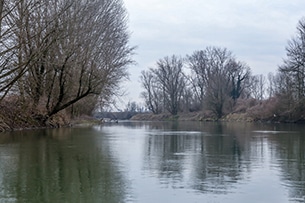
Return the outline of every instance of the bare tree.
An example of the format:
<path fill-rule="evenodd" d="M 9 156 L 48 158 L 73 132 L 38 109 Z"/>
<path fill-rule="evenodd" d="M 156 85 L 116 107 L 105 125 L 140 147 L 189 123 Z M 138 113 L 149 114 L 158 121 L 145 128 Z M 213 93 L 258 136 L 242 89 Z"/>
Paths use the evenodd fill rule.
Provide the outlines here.
<path fill-rule="evenodd" d="M 233 100 L 235 106 L 236 102 L 236 100 L 241 97 L 243 92 L 246 87 L 247 89 L 247 81 L 250 77 L 251 74 L 250 69 L 246 64 L 241 62 L 237 62 L 234 58 L 232 58 L 228 65 L 228 75 L 231 85 L 230 87 L 231 89 L 230 95 Z"/>
<path fill-rule="evenodd" d="M 180 103 L 181 109 L 181 111 L 186 112 L 191 112 L 200 111 L 202 108 L 201 102 L 198 99 L 197 95 L 195 94 L 194 93 L 192 88 L 188 83 L 184 89 Z M 187 77 L 186 80 L 188 79 Z"/>
<path fill-rule="evenodd" d="M 49 96 L 47 101 L 48 115 L 50 116 L 67 107 L 90 94 L 103 95 L 108 96 L 114 94 L 119 86 L 119 82 L 128 76 L 127 67 L 132 61 L 130 57 L 134 49 L 128 46 L 129 36 L 127 32 L 126 21 L 126 13 L 120 0 L 109 0 L 105 1 L 88 2 L 78 5 L 73 6 L 78 8 L 74 12 L 76 22 L 72 21 L 70 26 L 69 35 L 73 38 L 64 41 L 58 48 L 62 47 L 66 47 L 65 54 L 61 61 L 61 64 L 56 64 L 53 71 L 53 75 L 58 77 L 57 83 L 49 88 L 55 97 L 51 98 Z M 71 49 L 70 41 L 76 42 Z M 73 32 L 78 34 L 74 37 Z M 74 67 L 78 67 L 76 70 Z"/>
<path fill-rule="evenodd" d="M 0 0 L 0 37 L 1 35 L 1 31 L 2 25 L 1 27 L 2 24 L 3 14 L 4 0 Z"/>
<path fill-rule="evenodd" d="M 231 52 L 224 48 L 212 47 L 208 47 L 204 50 L 200 51 L 195 51 L 192 55 L 187 57 L 188 61 L 188 65 L 191 71 L 191 75 L 190 80 L 195 94 L 200 101 L 204 108 L 212 111 L 219 119 L 230 105 L 230 101 L 232 100 L 234 105 L 237 99 L 240 98 L 245 88 L 250 75 L 250 68 L 246 64 L 236 61 Z"/>
<path fill-rule="evenodd" d="M 274 75 L 274 74 L 270 72 L 270 74 L 269 72 L 267 77 L 268 81 L 268 86 L 266 90 L 267 92 L 268 97 L 270 98 L 274 96 L 275 96 L 277 90 L 276 87 L 276 75 Z"/>
<path fill-rule="evenodd" d="M 172 115 L 176 115 L 180 109 L 181 100 L 186 86 L 185 77 L 183 71 L 183 59 L 174 55 L 170 57 L 165 57 L 157 62 L 157 66 L 155 69 L 151 68 L 147 71 L 142 71 L 141 78 L 142 85 L 145 90 L 142 94 L 145 100 L 147 106 L 149 110 L 156 114 L 166 110 L 172 114 Z"/>
<path fill-rule="evenodd" d="M 146 91 L 142 92 L 142 97 L 144 98 L 147 108 L 155 114 L 161 113 L 162 112 L 163 104 L 163 96 L 161 86 L 158 81 L 151 68 L 149 71 L 142 71 L 141 74 L 141 81 L 142 85 L 145 90 Z"/>
<path fill-rule="evenodd" d="M 12 11 L 2 20 L 9 31 L 5 39 L 1 40 L 0 55 L 10 59 L 9 62 L 1 57 L 0 84 L 0 93 L 6 91 L 3 95 L 12 90 L 19 93 L 21 97 L 30 98 L 29 104 L 31 104 L 33 111 L 43 115 L 44 120 L 62 110 L 87 97 L 95 98 L 96 102 L 101 97 L 108 99 L 119 91 L 119 82 L 128 77 L 127 66 L 133 62 L 131 58 L 134 48 L 129 46 L 129 34 L 127 30 L 127 15 L 122 0 L 112 0 L 94 1 L 84 0 L 80 1 L 66 0 L 60 0 L 53 2 L 46 0 L 39 1 L 31 0 L 7 1 L 6 10 Z"/>
<path fill-rule="evenodd" d="M 259 75 L 255 75 L 251 77 L 250 82 L 250 92 L 252 98 L 262 101 L 266 92 L 266 86 L 265 88 L 266 81 L 265 77 L 261 74 Z"/>
<path fill-rule="evenodd" d="M 304 99 L 305 95 L 305 18 L 304 18 L 299 21 L 297 28 L 297 36 L 291 39 L 288 43 L 287 48 L 286 46 L 287 57 L 284 61 L 283 65 L 280 66 L 279 69 L 280 72 L 287 75 L 288 76 L 292 78 L 291 84 L 293 89 L 293 93 L 294 97 L 296 100 L 300 100 Z"/>
<path fill-rule="evenodd" d="M 229 87 L 230 83 L 226 76 L 223 69 L 218 68 L 217 66 L 214 71 L 212 73 L 209 78 L 205 100 L 206 108 L 210 110 L 215 114 L 217 118 L 221 118 L 223 115 L 227 104 L 228 104 L 230 96 L 230 89 Z"/>
<path fill-rule="evenodd" d="M 161 86 L 163 91 L 163 95 L 164 105 L 167 110 L 173 115 L 176 115 L 180 109 L 180 102 L 185 86 L 185 78 L 183 72 L 183 59 L 174 55 L 173 56 L 164 58 L 159 60 L 157 63 L 157 69 L 153 69 L 153 72 L 156 76 Z"/>
<path fill-rule="evenodd" d="M 197 101 L 199 101 L 200 109 L 202 109 L 206 92 L 206 88 L 208 84 L 208 79 L 211 67 L 209 66 L 208 61 L 209 60 L 206 51 L 195 51 L 191 56 L 187 56 L 188 67 L 191 69 L 191 76 L 187 78 L 189 79 L 192 87 L 192 89 Z"/>
<path fill-rule="evenodd" d="M 0 20 L 0 81 L 0 90 L 1 98 L 0 100 L 4 98 L 7 93 L 11 90 L 13 86 L 24 73 L 28 64 L 28 61 L 23 61 L 22 63 L 18 63 L 16 59 L 18 56 L 21 43 L 16 43 L 16 39 L 14 37 L 18 31 L 18 25 L 16 22 L 20 16 L 17 16 L 18 10 L 23 1 L 6 1 L 2 0 L 0 6 L 1 13 Z M 28 3 L 30 6 L 30 1 Z"/>

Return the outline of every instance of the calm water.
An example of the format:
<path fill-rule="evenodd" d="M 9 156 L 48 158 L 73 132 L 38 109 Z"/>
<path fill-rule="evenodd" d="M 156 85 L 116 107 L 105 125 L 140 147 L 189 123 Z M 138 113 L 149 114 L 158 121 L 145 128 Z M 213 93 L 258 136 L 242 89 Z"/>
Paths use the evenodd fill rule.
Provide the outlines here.
<path fill-rule="evenodd" d="M 96 202 L 115 203 L 124 202 L 152 203 L 233 202 L 252 202 L 267 203 L 304 202 L 305 188 L 305 126 L 291 125 L 243 124 L 183 122 L 179 123 L 167 122 L 122 122 L 118 124 L 109 124 L 101 126 L 64 129 L 25 131 L 0 134 L 0 202 L 72 202 Z"/>

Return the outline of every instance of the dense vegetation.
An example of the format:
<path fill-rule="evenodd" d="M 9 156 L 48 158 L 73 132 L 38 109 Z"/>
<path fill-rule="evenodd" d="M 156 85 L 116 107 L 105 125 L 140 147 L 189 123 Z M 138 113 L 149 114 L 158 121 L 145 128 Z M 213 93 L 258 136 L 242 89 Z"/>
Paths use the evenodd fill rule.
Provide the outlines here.
<path fill-rule="evenodd" d="M 44 0 L 0 0 L 0 124 L 0 128 L 30 127 L 40 125 L 56 125 L 71 115 L 76 115 L 86 113 L 91 113 L 96 106 L 103 105 L 111 100 L 113 95 L 118 93 L 120 82 L 128 77 L 127 67 L 132 61 L 131 57 L 134 48 L 129 46 L 129 35 L 127 28 L 126 11 L 121 0 L 58 0 L 54 1 Z"/>
<path fill-rule="evenodd" d="M 141 80 L 144 91 L 142 95 L 145 101 L 146 107 L 155 114 L 168 113 L 172 115 L 176 115 L 181 112 L 201 112 L 205 116 L 216 120 L 235 113 L 243 114 L 253 120 L 296 122 L 305 121 L 305 19 L 301 19 L 298 24 L 297 29 L 297 35 L 290 40 L 286 48 L 287 56 L 279 67 L 277 74 L 269 73 L 267 78 L 263 75 L 252 75 L 250 67 L 245 63 L 237 60 L 231 52 L 225 48 L 217 47 L 208 47 L 203 50 L 196 51 L 190 55 L 183 58 L 175 55 L 158 60 L 155 67 L 146 71 L 142 71 Z"/>

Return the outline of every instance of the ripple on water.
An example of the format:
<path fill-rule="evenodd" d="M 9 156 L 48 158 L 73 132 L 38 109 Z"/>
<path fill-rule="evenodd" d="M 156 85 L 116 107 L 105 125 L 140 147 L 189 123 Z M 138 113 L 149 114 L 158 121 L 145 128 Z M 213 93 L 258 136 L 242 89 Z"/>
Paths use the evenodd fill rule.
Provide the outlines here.
<path fill-rule="evenodd" d="M 268 134 L 285 134 L 283 133 L 289 134 L 298 133 L 295 131 L 278 131 L 264 130 L 259 130 L 257 131 L 252 131 L 253 133 Z"/>

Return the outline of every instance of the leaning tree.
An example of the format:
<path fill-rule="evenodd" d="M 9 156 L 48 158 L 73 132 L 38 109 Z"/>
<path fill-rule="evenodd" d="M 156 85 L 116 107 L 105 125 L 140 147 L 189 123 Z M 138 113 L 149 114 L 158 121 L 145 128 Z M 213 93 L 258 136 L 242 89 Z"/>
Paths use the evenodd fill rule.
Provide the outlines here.
<path fill-rule="evenodd" d="M 0 91 L 13 91 L 25 99 L 34 111 L 43 115 L 44 120 L 82 100 L 88 99 L 103 100 L 108 99 L 118 91 L 120 82 L 128 77 L 127 66 L 133 62 L 131 58 L 134 48 L 129 46 L 129 34 L 127 28 L 127 14 L 122 0 L 59 0 L 52 2 L 48 0 L 13 0 L 6 4 L 7 8 L 12 10 L 3 19 L 6 28 L 15 27 L 1 43 L 1 51 L 10 57 L 9 63 L 5 64 L 5 60 L 0 61 L 7 67 L 5 71 L 0 72 Z"/>

